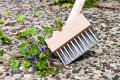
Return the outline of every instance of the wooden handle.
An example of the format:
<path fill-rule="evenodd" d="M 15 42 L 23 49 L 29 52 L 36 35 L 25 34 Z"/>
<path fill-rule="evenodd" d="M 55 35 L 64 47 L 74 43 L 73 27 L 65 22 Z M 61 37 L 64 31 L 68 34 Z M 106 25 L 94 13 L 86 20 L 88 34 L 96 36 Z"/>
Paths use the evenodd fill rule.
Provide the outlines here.
<path fill-rule="evenodd" d="M 73 19 L 75 17 L 79 15 L 82 9 L 85 2 L 85 0 L 76 0 L 74 4 L 70 14 L 66 22 L 66 23 Z"/>

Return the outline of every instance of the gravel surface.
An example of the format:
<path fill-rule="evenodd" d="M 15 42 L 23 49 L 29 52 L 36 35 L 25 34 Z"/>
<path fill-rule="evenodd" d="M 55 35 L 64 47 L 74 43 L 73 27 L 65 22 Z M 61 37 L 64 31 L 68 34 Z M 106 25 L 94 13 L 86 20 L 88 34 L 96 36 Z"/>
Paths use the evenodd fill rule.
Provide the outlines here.
<path fill-rule="evenodd" d="M 9 69 L 9 63 L 6 62 L 0 63 L 0 80 L 49 80 L 120 80 L 120 1 L 118 0 L 102 0 L 104 1 L 100 1 L 100 5 L 110 7 L 108 8 L 105 7 L 101 8 L 102 7 L 98 8 L 83 9 L 82 13 L 83 13 L 90 22 L 94 25 L 97 32 L 96 34 L 100 40 L 100 42 L 96 46 L 92 48 L 87 52 L 73 63 L 69 65 L 65 66 L 65 68 L 58 74 L 54 77 L 39 78 L 34 74 L 28 71 L 21 71 L 21 67 L 20 70 L 13 71 Z M 0 25 L 0 29 L 4 30 L 10 37 L 12 40 L 12 45 L 9 46 L 0 44 L 0 49 L 4 49 L 7 53 L 3 56 L 8 59 L 12 56 L 9 54 L 18 54 L 18 48 L 19 42 L 16 38 L 16 34 L 27 27 L 33 25 L 39 29 L 40 31 L 44 26 L 48 25 L 53 26 L 55 25 L 53 24 L 55 19 L 61 19 L 64 23 L 69 15 L 70 9 L 61 9 L 57 6 L 52 6 L 49 2 L 45 3 L 40 3 L 39 0 L 33 0 L 35 1 L 34 5 L 42 12 L 42 16 L 38 17 L 31 16 L 32 12 L 30 3 L 32 3 L 32 0 L 0 0 L 0 14 L 3 14 L 5 10 L 9 9 L 14 13 L 13 18 L 12 20 L 4 18 L 6 19 L 6 23 L 4 25 Z M 16 16 L 21 10 L 28 13 L 29 15 L 28 19 L 25 23 L 26 27 L 23 25 L 19 25 L 18 23 L 14 23 L 16 22 L 15 18 Z M 113 9 L 113 7 L 115 8 L 117 9 Z"/>

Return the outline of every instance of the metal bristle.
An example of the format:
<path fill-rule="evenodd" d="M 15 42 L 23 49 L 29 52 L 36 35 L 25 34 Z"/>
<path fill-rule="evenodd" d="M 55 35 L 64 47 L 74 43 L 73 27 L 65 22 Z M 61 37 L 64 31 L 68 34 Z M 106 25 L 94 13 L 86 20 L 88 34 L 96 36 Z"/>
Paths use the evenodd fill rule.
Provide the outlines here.
<path fill-rule="evenodd" d="M 97 43 L 98 41 L 98 40 L 94 33 L 90 30 L 92 29 L 89 29 L 89 30 L 92 35 L 90 36 L 94 36 L 93 37 Z"/>
<path fill-rule="evenodd" d="M 65 61 L 65 63 L 68 63 L 70 60 L 69 61 L 68 56 L 66 56 L 64 51 L 61 49 L 60 50 L 62 56 L 63 54 Z"/>
<path fill-rule="evenodd" d="M 94 44 L 91 37 L 90 36 L 86 30 L 85 32 L 88 38 L 91 43 L 92 46 Z"/>
<path fill-rule="evenodd" d="M 60 54 L 60 53 L 56 51 L 57 54 L 63 63 L 64 64 L 66 64 L 64 60 Z"/>
<path fill-rule="evenodd" d="M 79 48 L 82 54 L 84 51 L 82 47 L 74 37 L 74 40 L 78 48 Z"/>
<path fill-rule="evenodd" d="M 65 46 L 63 46 L 64 49 L 66 53 L 70 59 L 70 60 L 74 60 L 73 59 L 69 53 Z"/>
<path fill-rule="evenodd" d="M 82 36 L 85 44 L 87 47 L 88 48 L 89 48 L 89 44 L 86 37 L 84 37 L 86 36 L 81 33 Z"/>
<path fill-rule="evenodd" d="M 79 43 L 81 43 L 81 45 L 82 45 L 84 50 L 88 49 L 87 48 L 87 47 L 83 39 L 81 39 L 78 35 Z"/>
<path fill-rule="evenodd" d="M 96 43 L 97 45 L 98 40 L 90 28 L 88 30 L 83 33 L 80 34 L 80 36 L 77 36 L 69 42 L 64 46 L 62 47 L 57 51 L 56 52 L 60 58 L 64 65 L 71 63 L 71 62 L 80 56 L 90 48 L 94 46 Z"/>
<path fill-rule="evenodd" d="M 74 58 L 74 53 L 72 49 L 68 43 L 67 45 L 72 58 Z"/>

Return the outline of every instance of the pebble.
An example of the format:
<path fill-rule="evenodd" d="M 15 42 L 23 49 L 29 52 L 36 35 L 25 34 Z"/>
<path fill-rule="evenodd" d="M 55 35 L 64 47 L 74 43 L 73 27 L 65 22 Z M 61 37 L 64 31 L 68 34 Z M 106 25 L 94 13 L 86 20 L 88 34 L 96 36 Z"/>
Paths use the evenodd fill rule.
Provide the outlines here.
<path fill-rule="evenodd" d="M 23 76 L 24 80 L 29 80 L 33 78 L 33 75 L 31 74 L 24 74 L 24 78 Z"/>
<path fill-rule="evenodd" d="M 6 76 L 5 73 L 6 72 L 0 72 L 0 80 L 4 78 Z"/>
<path fill-rule="evenodd" d="M 15 80 L 21 78 L 22 74 L 14 74 L 13 77 Z"/>
<path fill-rule="evenodd" d="M 21 67 L 20 65 L 19 70 L 24 71 L 25 69 L 22 65 Z"/>
<path fill-rule="evenodd" d="M 9 72 L 12 74 L 10 75 L 18 74 L 22 74 L 23 71 L 19 70 L 13 70 Z"/>
<path fill-rule="evenodd" d="M 65 74 L 66 78 L 70 78 L 71 74 L 72 73 L 66 73 L 66 76 Z"/>
<path fill-rule="evenodd" d="M 5 71 L 4 66 L 0 66 L 0 72 L 4 72 Z"/>
<path fill-rule="evenodd" d="M 76 69 L 73 69 L 72 72 L 74 74 L 76 74 L 80 72 Z"/>
<path fill-rule="evenodd" d="M 8 54 L 4 54 L 3 57 L 4 58 L 8 60 L 13 56 L 11 56 Z"/>
<path fill-rule="evenodd" d="M 33 67 L 30 67 L 28 71 L 31 73 L 34 73 L 34 71 Z"/>
<path fill-rule="evenodd" d="M 57 80 L 53 77 L 47 77 L 47 80 Z"/>
<path fill-rule="evenodd" d="M 101 23 L 102 28 L 103 27 L 107 27 L 107 26 L 105 23 Z"/>
<path fill-rule="evenodd" d="M 12 77 L 11 76 L 7 76 L 3 79 L 6 80 L 12 80 Z"/>
<path fill-rule="evenodd" d="M 114 68 L 116 68 L 117 64 L 116 66 L 114 63 L 111 63 L 110 66 Z"/>

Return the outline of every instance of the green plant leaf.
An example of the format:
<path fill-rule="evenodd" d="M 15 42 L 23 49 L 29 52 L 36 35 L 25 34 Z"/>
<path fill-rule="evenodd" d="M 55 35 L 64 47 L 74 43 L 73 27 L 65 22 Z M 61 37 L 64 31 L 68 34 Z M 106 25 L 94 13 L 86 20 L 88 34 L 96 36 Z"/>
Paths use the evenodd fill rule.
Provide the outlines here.
<path fill-rule="evenodd" d="M 4 37 L 1 39 L 3 44 L 11 44 L 11 40 L 7 37 Z"/>
<path fill-rule="evenodd" d="M 26 19 L 26 14 L 24 13 L 20 13 L 22 14 L 17 15 L 16 19 L 18 23 L 24 23 L 24 22 Z"/>
<path fill-rule="evenodd" d="M 2 19 L 0 19 L 0 23 L 1 25 L 4 24 L 4 20 Z"/>
<path fill-rule="evenodd" d="M 72 6 L 74 4 L 69 3 L 66 3 L 62 4 L 63 9 L 64 8 L 68 8 Z"/>
<path fill-rule="evenodd" d="M 0 56 L 3 56 L 4 52 L 5 54 L 4 50 L 0 50 Z"/>
<path fill-rule="evenodd" d="M 42 61 L 46 61 L 46 57 L 45 53 L 41 52 L 39 56 L 41 62 Z"/>
<path fill-rule="evenodd" d="M 37 53 L 39 52 L 38 49 L 38 47 L 34 45 L 32 45 L 30 51 L 29 49 L 28 54 L 33 56 Z"/>
<path fill-rule="evenodd" d="M 24 61 L 22 65 L 26 68 L 29 68 L 31 64 L 29 60 L 25 60 L 27 61 Z"/>
<path fill-rule="evenodd" d="M 52 28 L 48 27 L 45 27 L 44 29 L 44 33 L 49 36 L 52 36 L 53 32 Z"/>
<path fill-rule="evenodd" d="M 63 26 L 63 23 L 61 21 L 57 20 L 55 20 L 55 26 L 57 30 L 61 31 Z"/>
<path fill-rule="evenodd" d="M 27 29 L 19 33 L 18 36 L 19 39 L 22 39 L 26 37 L 32 37 L 30 36 L 34 35 L 38 33 L 38 30 L 34 27 L 30 27 L 32 28 L 27 28 Z"/>
<path fill-rule="evenodd" d="M 95 4 L 96 4 L 98 0 L 86 0 L 84 7 L 87 8 L 89 8 L 95 6 Z"/>
<path fill-rule="evenodd" d="M 34 16 L 36 17 L 38 17 L 43 14 L 39 11 L 34 11 Z"/>
<path fill-rule="evenodd" d="M 34 27 L 32 27 L 28 29 L 27 32 L 32 35 L 39 33 L 38 32 L 38 30 Z"/>
<path fill-rule="evenodd" d="M 28 54 L 26 54 L 28 46 L 27 43 L 23 43 L 18 47 L 20 48 L 20 52 L 22 56 L 26 56 Z"/>
<path fill-rule="evenodd" d="M 5 33 L 1 30 L 0 31 L 0 40 L 2 43 L 3 44 L 11 44 L 11 39 L 7 37 Z"/>
<path fill-rule="evenodd" d="M 14 70 L 18 69 L 20 65 L 20 62 L 16 59 L 12 59 L 11 61 L 10 68 Z"/>
<path fill-rule="evenodd" d="M 12 12 L 10 10 L 6 10 L 4 13 L 5 16 L 7 17 L 11 17 L 12 16 Z"/>
<path fill-rule="evenodd" d="M 39 41 L 40 46 L 41 45 L 46 45 L 45 38 L 43 36 L 39 36 L 37 37 Z"/>

